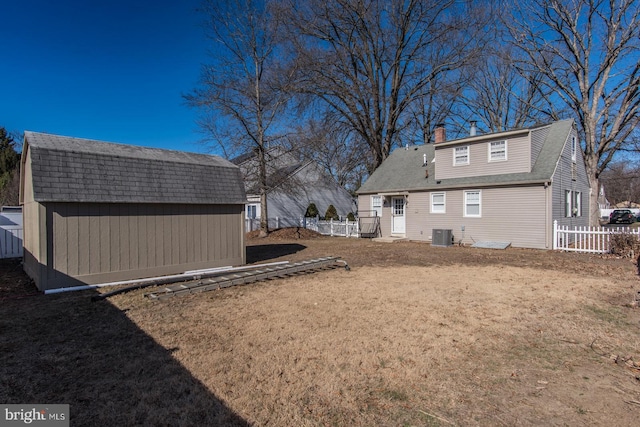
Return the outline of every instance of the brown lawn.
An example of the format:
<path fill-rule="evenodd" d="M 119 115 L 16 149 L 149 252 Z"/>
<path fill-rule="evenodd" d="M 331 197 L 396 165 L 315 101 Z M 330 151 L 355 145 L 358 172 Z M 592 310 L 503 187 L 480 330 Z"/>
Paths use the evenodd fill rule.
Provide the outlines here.
<path fill-rule="evenodd" d="M 19 298 L 33 291 L 14 264 L 3 262 L 0 309 L 0 403 L 70 403 L 72 425 L 211 425 L 340 426 L 599 425 L 636 426 L 640 415 L 640 309 L 630 307 L 640 287 L 635 264 L 627 259 L 515 249 L 500 251 L 454 247 L 442 248 L 411 242 L 387 244 L 355 239 L 300 237 L 291 233 L 247 241 L 249 262 L 292 261 L 330 255 L 340 256 L 350 264 L 351 272 L 343 268 L 156 302 L 143 298 L 144 289 L 92 303 L 93 291 Z"/>

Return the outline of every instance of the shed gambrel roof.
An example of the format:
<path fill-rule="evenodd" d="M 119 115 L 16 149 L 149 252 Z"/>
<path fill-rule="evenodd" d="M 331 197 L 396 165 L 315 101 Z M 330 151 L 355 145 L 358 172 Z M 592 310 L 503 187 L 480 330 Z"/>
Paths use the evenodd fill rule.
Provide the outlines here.
<path fill-rule="evenodd" d="M 26 131 L 24 139 L 23 153 L 30 155 L 34 199 L 38 202 L 84 202 L 117 203 L 228 204 L 242 204 L 247 201 L 240 169 L 228 161 L 217 156 L 127 145 Z"/>
<path fill-rule="evenodd" d="M 514 135 L 519 133 L 524 134 L 540 128 L 549 127 L 548 132 L 541 150 L 530 172 L 502 174 L 444 179 L 436 181 L 434 157 L 436 148 L 434 144 L 428 144 L 397 149 L 384 161 L 358 190 L 357 194 L 380 193 L 387 193 L 424 190 L 428 191 L 471 187 L 524 185 L 528 184 L 549 182 L 552 178 L 565 143 L 573 125 L 573 120 L 569 119 L 553 122 L 552 124 L 513 131 L 497 133 L 445 142 L 442 146 L 461 143 L 482 138 L 499 138 L 504 134 Z M 424 154 L 428 156 L 427 166 L 423 164 Z M 429 170 L 426 178 L 425 169 Z"/>

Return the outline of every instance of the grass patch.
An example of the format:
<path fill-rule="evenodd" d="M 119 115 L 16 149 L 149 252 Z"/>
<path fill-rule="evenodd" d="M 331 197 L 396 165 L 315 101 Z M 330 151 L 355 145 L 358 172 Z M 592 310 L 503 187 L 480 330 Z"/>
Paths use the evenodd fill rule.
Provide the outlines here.
<path fill-rule="evenodd" d="M 616 327 L 626 327 L 630 325 L 627 319 L 626 313 L 619 307 L 612 306 L 608 306 L 604 308 L 593 305 L 586 305 L 585 307 L 587 311 L 593 315 L 597 320 L 608 323 Z"/>
<path fill-rule="evenodd" d="M 385 398 L 392 401 L 407 401 L 408 399 L 408 395 L 402 391 L 396 390 L 388 389 L 383 391 L 382 390 L 381 395 Z"/>

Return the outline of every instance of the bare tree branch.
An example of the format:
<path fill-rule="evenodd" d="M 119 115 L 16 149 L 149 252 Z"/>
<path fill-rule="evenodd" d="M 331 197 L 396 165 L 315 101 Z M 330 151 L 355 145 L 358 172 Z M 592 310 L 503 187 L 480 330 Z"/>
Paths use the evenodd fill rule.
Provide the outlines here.
<path fill-rule="evenodd" d="M 615 157 L 616 153 L 629 145 L 628 137 L 639 122 L 640 94 L 640 24 L 640 3 L 636 0 L 530 0 L 515 5 L 510 16 L 504 22 L 510 32 L 513 46 L 521 51 L 526 57 L 520 63 L 523 68 L 533 72 L 539 71 L 545 76 L 541 84 L 555 92 L 557 102 L 562 102 L 573 112 L 584 140 L 582 147 L 592 189 L 591 202 L 591 218 L 595 222 L 597 215 L 598 178 Z"/>
<path fill-rule="evenodd" d="M 221 147 L 225 154 L 248 152 L 255 152 L 258 160 L 258 183 L 261 202 L 261 236 L 268 234 L 268 214 L 266 194 L 268 190 L 267 173 L 267 150 L 281 139 L 282 117 L 288 106 L 290 99 L 289 85 L 295 73 L 295 68 L 291 66 L 290 57 L 284 48 L 285 42 L 281 32 L 281 22 L 273 10 L 274 2 L 267 0 L 237 0 L 225 2 L 210 0 L 205 3 L 203 11 L 207 19 L 207 31 L 212 44 L 211 53 L 211 64 L 202 66 L 201 86 L 185 97 L 188 104 L 201 110 L 202 118 L 199 123 L 202 129 Z"/>

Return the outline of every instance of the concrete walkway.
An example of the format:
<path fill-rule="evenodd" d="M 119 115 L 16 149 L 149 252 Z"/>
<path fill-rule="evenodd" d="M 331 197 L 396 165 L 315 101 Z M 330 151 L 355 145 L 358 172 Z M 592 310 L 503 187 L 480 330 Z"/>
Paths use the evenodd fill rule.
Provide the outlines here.
<path fill-rule="evenodd" d="M 390 236 L 386 237 L 382 237 L 374 238 L 371 240 L 375 242 L 392 243 L 400 241 L 407 241 L 408 239 L 404 237 L 401 237 Z"/>

